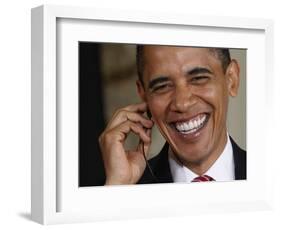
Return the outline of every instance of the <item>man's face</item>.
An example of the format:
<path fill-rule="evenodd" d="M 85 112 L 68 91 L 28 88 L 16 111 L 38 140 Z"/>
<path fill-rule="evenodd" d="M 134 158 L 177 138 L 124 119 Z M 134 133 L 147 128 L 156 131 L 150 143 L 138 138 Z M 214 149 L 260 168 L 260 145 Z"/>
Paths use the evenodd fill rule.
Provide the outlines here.
<path fill-rule="evenodd" d="M 218 156 L 222 152 L 226 142 L 226 121 L 228 102 L 228 95 L 235 96 L 237 92 L 239 79 L 239 68 L 236 62 L 232 62 L 224 73 L 221 63 L 216 54 L 205 48 L 196 48 L 161 46 L 146 46 L 144 49 L 144 61 L 143 78 L 144 86 L 138 83 L 139 92 L 141 96 L 147 103 L 154 121 L 162 134 L 168 142 L 179 160 L 186 165 L 199 164 L 205 161 L 215 161 Z"/>

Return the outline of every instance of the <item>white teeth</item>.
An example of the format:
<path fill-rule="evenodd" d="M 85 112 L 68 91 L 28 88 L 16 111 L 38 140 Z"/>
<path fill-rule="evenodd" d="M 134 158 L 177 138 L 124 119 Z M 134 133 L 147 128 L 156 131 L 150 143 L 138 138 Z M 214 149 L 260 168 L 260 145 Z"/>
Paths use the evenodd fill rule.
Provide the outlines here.
<path fill-rule="evenodd" d="M 192 121 L 190 121 L 189 126 L 190 124 L 190 129 L 193 129 L 195 127 Z"/>
<path fill-rule="evenodd" d="M 201 127 L 201 126 L 204 122 L 206 119 L 206 115 L 200 118 L 201 115 L 196 118 L 193 119 L 186 122 L 176 123 L 176 129 L 180 132 L 182 132 L 186 134 L 188 133 L 192 133 L 196 131 L 197 131 L 197 129 Z"/>
<path fill-rule="evenodd" d="M 180 128 L 181 130 L 185 130 L 185 128 L 186 128 L 184 123 L 182 124 L 180 124 Z"/>

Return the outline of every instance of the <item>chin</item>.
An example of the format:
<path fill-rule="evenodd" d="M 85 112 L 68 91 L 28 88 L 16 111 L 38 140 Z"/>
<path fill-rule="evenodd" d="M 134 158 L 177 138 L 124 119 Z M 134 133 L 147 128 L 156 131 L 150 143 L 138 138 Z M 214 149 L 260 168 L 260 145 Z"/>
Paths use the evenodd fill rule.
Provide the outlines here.
<path fill-rule="evenodd" d="M 193 143 L 193 146 L 187 145 L 188 146 L 183 146 L 179 148 L 178 148 L 179 146 L 173 150 L 174 152 L 177 156 L 182 162 L 199 163 L 203 161 L 203 160 L 207 158 L 209 152 L 207 146 L 206 148 L 202 148 L 202 145 L 194 145 Z"/>

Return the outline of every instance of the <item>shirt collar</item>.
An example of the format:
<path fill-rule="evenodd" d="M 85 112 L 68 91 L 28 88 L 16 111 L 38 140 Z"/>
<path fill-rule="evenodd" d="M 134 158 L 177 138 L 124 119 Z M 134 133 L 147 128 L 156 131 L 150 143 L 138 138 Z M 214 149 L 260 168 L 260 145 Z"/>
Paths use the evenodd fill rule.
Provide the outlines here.
<path fill-rule="evenodd" d="M 205 174 L 212 177 L 213 178 L 217 181 L 230 181 L 235 179 L 234 166 L 233 152 L 232 145 L 230 141 L 229 135 L 228 134 L 227 142 L 224 149 L 222 153 L 216 161 L 209 169 Z M 190 183 L 195 177 L 199 176 L 192 171 L 186 167 L 177 162 L 173 157 L 173 153 L 170 147 L 169 149 L 169 161 L 171 172 L 173 179 L 174 182 L 185 182 Z"/>

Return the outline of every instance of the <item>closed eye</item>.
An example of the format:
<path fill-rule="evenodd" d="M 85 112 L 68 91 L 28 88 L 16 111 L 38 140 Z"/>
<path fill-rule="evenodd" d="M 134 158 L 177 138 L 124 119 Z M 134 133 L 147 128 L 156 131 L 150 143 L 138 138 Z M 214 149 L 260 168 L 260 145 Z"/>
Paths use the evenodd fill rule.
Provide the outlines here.
<path fill-rule="evenodd" d="M 191 82 L 195 84 L 202 84 L 207 83 L 210 78 L 211 77 L 205 76 L 195 76 L 191 78 Z"/>
<path fill-rule="evenodd" d="M 150 90 L 153 92 L 158 93 L 162 93 L 168 91 L 172 86 L 172 84 L 158 84 L 160 85 L 156 85 Z"/>

